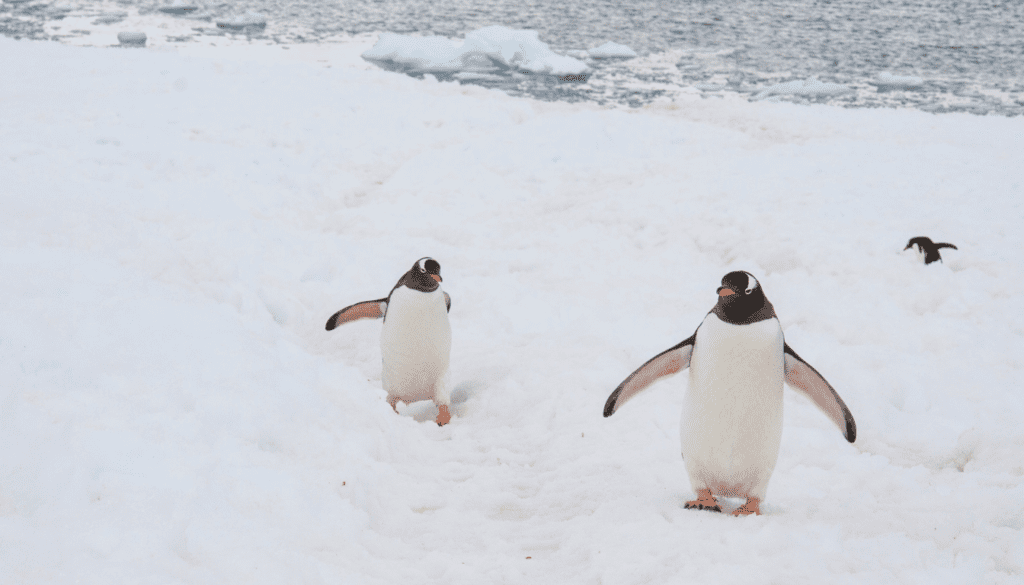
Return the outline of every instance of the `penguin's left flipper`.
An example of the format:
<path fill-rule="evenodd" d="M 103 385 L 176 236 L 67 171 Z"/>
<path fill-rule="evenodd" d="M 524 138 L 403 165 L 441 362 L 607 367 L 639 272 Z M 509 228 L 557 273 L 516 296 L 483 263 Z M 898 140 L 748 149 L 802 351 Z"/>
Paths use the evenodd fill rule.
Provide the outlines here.
<path fill-rule="evenodd" d="M 672 375 L 689 367 L 695 339 L 694 335 L 675 346 L 657 355 L 645 363 L 622 382 L 612 393 L 607 400 L 603 411 L 604 417 L 608 417 L 615 413 L 621 405 L 663 377 Z"/>
<path fill-rule="evenodd" d="M 358 303 L 344 308 L 332 315 L 328 320 L 325 327 L 328 332 L 343 324 L 352 321 L 366 318 L 377 319 L 383 317 L 387 308 L 388 298 L 380 299 Z"/>
<path fill-rule="evenodd" d="M 936 243 L 935 246 L 936 249 L 947 248 L 951 248 L 955 250 L 959 250 L 958 249 L 955 245 L 948 243 Z"/>
<path fill-rule="evenodd" d="M 448 312 L 450 312 L 451 302 L 450 295 L 446 292 L 444 292 L 444 295 L 446 304 L 446 308 Z"/>
<path fill-rule="evenodd" d="M 856 425 L 852 414 L 834 388 L 811 366 L 796 354 L 788 344 L 784 344 L 784 359 L 785 381 L 793 388 L 803 393 L 813 401 L 837 426 L 843 433 L 848 442 L 853 443 L 856 438 Z"/>

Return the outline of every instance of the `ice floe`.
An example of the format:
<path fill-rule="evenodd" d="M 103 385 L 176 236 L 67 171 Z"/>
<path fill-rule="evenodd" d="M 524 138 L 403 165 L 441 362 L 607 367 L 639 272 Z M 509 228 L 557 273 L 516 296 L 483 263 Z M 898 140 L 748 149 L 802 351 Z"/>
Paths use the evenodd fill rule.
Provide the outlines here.
<path fill-rule="evenodd" d="M 168 5 L 157 8 L 161 12 L 174 15 L 181 15 L 193 13 L 197 11 L 199 7 L 192 3 L 183 2 L 182 0 L 176 0 Z"/>
<path fill-rule="evenodd" d="M 924 82 L 923 78 L 915 76 L 908 76 L 894 75 L 887 72 L 884 72 L 879 74 L 877 79 L 872 83 L 882 89 L 907 89 L 920 87 Z"/>
<path fill-rule="evenodd" d="M 220 28 L 232 29 L 239 30 L 249 28 L 266 28 L 267 20 L 263 14 L 251 11 L 247 11 L 245 14 L 237 15 L 225 20 L 217 20 L 216 25 Z"/>
<path fill-rule="evenodd" d="M 382 33 L 377 43 L 369 50 L 362 54 L 363 58 L 386 67 L 413 73 L 455 73 L 459 72 L 490 73 L 508 70 L 559 76 L 580 75 L 588 70 L 587 64 L 575 58 L 555 53 L 543 42 L 539 40 L 537 31 L 511 29 L 497 24 L 468 33 L 462 43 L 438 36 L 418 37 L 389 33 Z"/>
<path fill-rule="evenodd" d="M 842 84 L 819 81 L 815 76 L 805 80 L 797 80 L 776 84 L 760 92 L 754 96 L 755 101 L 776 95 L 826 96 L 840 95 L 854 92 L 851 88 Z"/>
<path fill-rule="evenodd" d="M 117 36 L 119 43 L 123 46 L 130 46 L 134 47 L 145 46 L 147 39 L 147 35 L 143 32 L 120 32 Z"/>
<path fill-rule="evenodd" d="M 610 58 L 633 58 L 638 56 L 636 52 L 628 46 L 609 41 L 597 47 L 588 49 L 587 53 L 590 57 L 599 59 Z"/>

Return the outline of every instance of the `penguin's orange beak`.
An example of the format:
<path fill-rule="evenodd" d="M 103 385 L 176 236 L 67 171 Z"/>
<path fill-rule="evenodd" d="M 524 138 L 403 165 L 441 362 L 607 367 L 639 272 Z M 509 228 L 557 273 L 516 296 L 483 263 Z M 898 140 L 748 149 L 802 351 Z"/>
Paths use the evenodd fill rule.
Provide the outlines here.
<path fill-rule="evenodd" d="M 732 289 L 723 286 L 719 288 L 717 292 L 720 297 L 724 297 L 736 294 Z"/>
<path fill-rule="evenodd" d="M 442 280 L 441 276 L 438 274 L 430 274 L 430 277 L 434 279 L 436 282 L 440 283 Z"/>

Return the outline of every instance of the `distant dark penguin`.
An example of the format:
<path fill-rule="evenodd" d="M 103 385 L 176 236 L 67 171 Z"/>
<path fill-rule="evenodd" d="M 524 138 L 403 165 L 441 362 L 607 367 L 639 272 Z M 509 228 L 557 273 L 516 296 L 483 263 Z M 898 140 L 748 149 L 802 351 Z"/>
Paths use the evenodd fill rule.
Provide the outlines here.
<path fill-rule="evenodd" d="M 904 250 L 910 249 L 911 247 L 916 246 L 919 253 L 923 255 L 925 265 L 938 261 L 943 261 L 938 250 L 942 248 L 947 248 L 958 249 L 955 245 L 947 243 L 936 243 L 926 237 L 916 237 L 909 240 Z"/>
<path fill-rule="evenodd" d="M 839 429 L 846 440 L 852 443 L 856 437 L 856 427 L 852 414 L 830 384 L 785 343 L 779 320 L 756 279 L 750 273 L 737 271 L 724 276 L 718 290 L 718 301 L 692 336 L 648 361 L 623 381 L 608 398 L 604 408 L 604 416 L 609 417 L 625 402 L 660 379 L 689 368 L 689 382 L 684 401 L 681 424 L 681 447 L 686 470 L 697 499 L 686 503 L 685 508 L 722 512 L 715 495 L 746 498 L 746 502 L 732 514 L 739 515 L 760 514 L 759 504 L 763 499 L 779 453 L 783 421 L 783 381 L 809 397 Z"/>
<path fill-rule="evenodd" d="M 387 297 L 355 304 L 344 308 L 330 317 L 326 324 L 326 330 L 330 331 L 342 324 L 364 318 L 384 319 L 381 338 L 382 362 L 382 384 L 388 395 L 387 400 L 396 413 L 398 400 L 409 403 L 431 398 L 438 407 L 437 424 L 444 425 L 450 421 L 449 362 L 450 358 L 451 332 L 448 316 L 451 304 L 450 296 L 441 289 L 440 264 L 432 258 L 426 257 L 419 260 L 400 278 Z"/>

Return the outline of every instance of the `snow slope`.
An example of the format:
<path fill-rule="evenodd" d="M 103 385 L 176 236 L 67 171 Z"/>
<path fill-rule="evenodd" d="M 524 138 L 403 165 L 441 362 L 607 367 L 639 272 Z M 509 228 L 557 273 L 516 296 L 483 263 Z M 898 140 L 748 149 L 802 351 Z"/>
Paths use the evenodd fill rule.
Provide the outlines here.
<path fill-rule="evenodd" d="M 1024 583 L 1024 469 L 1022 192 L 1024 119 L 703 99 L 693 94 L 636 112 L 527 101 L 487 90 L 373 70 L 359 59 L 366 42 L 297 49 L 257 46 L 144 50 L 80 48 L 0 39 L 0 203 L 0 574 L 4 583 L 960 583 Z M 721 275 L 736 268 L 755 273 L 780 316 L 789 344 L 832 382 L 856 416 L 859 440 L 851 446 L 810 403 L 787 390 L 782 448 L 761 517 L 737 518 L 681 509 L 692 495 L 679 454 L 678 420 L 686 376 L 659 383 L 607 420 L 600 413 L 610 391 L 641 362 L 690 335 L 712 304 Z M 438 258 L 452 300 L 454 421 L 439 429 L 430 402 L 390 411 L 380 387 L 379 322 L 358 322 L 327 333 L 324 320 L 342 306 L 384 295 L 413 261 L 426 254 Z M 943 265 L 923 266 L 902 246 L 917 234 L 957 244 Z"/>

